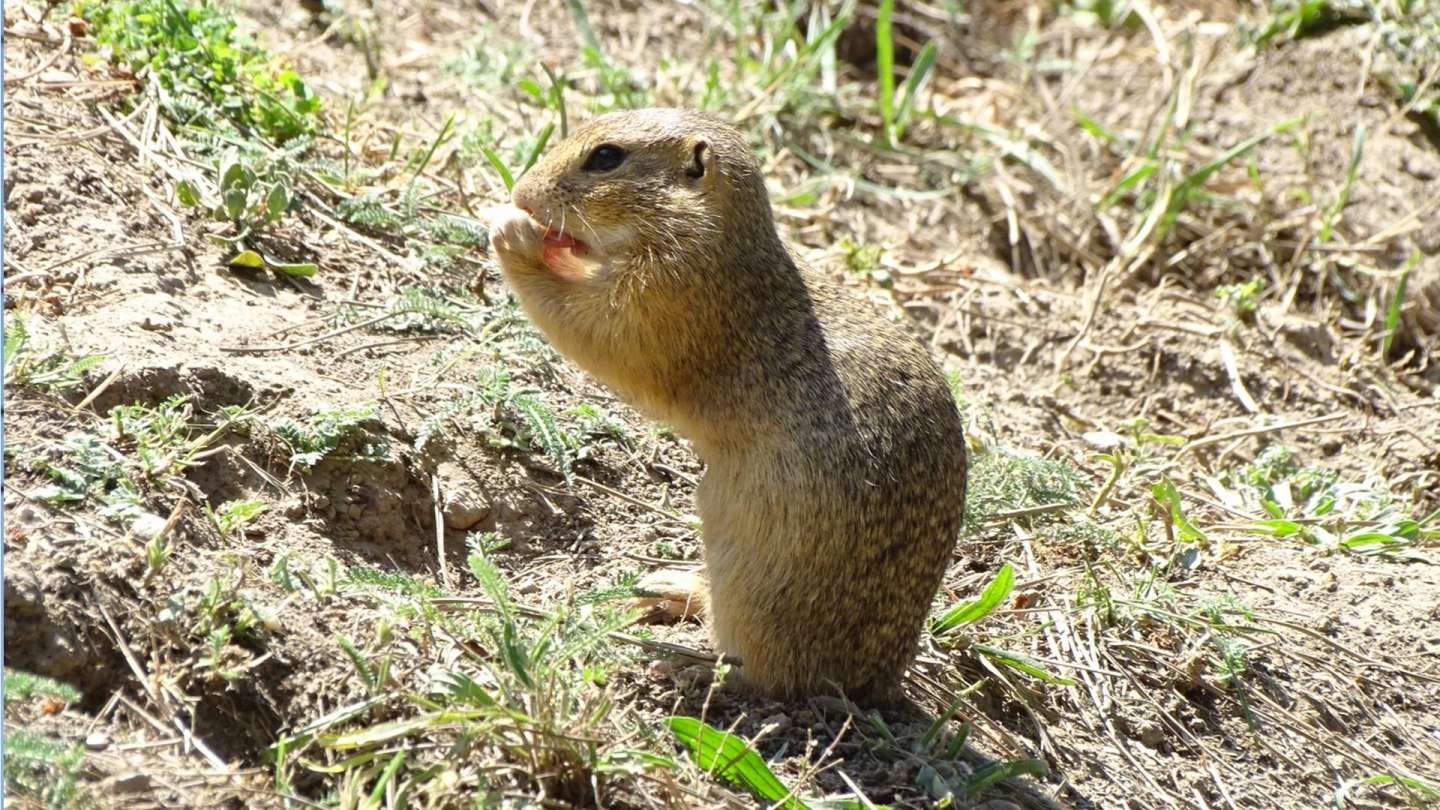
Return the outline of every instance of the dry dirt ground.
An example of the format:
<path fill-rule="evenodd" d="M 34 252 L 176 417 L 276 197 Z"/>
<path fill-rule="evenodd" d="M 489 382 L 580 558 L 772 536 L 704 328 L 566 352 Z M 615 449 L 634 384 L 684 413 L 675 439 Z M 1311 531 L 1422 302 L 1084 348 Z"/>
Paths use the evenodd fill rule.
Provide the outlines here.
<path fill-rule="evenodd" d="M 83 749 L 74 801 L 109 806 L 761 806 L 744 788 L 693 767 L 663 725 L 667 715 L 699 716 L 744 738 L 805 801 L 849 796 L 902 807 L 1416 807 L 1440 800 L 1440 547 L 1428 517 L 1440 507 L 1440 146 L 1433 123 L 1381 85 L 1376 29 L 1341 23 L 1254 47 L 1242 35 L 1270 18 L 1260 5 L 1169 3 L 1110 25 L 1047 3 L 980 3 L 965 16 L 901 2 L 902 63 L 932 36 L 941 54 L 902 148 L 873 150 L 871 28 L 843 38 L 836 106 L 818 114 L 783 82 L 736 91 L 717 106 L 749 127 L 772 172 L 780 228 L 815 264 L 912 327 L 956 381 L 977 462 L 971 517 L 936 608 L 973 598 L 1009 562 L 1017 582 L 1002 606 L 962 638 L 931 638 L 906 687 L 913 706 L 871 715 L 834 698 L 787 705 L 734 696 L 658 643 L 707 651 L 703 627 L 639 625 L 605 654 L 605 674 L 574 687 L 608 700 L 600 744 L 670 756 L 672 764 L 618 770 L 597 793 L 568 793 L 545 774 L 448 726 L 388 739 L 374 768 L 314 739 L 277 765 L 272 745 L 313 725 L 338 733 L 410 716 L 436 670 L 481 672 L 499 653 L 424 612 L 462 611 L 491 597 L 472 574 L 470 539 L 485 533 L 515 603 L 540 612 L 582 612 L 651 569 L 700 559 L 690 495 L 702 469 L 682 439 L 646 422 L 541 344 L 518 317 L 482 241 L 431 262 L 421 238 L 343 217 L 345 195 L 458 213 L 503 199 L 504 187 L 476 143 L 509 156 L 550 118 L 518 84 L 570 67 L 569 117 L 620 101 L 582 55 L 573 4 L 411 0 L 395 4 L 334 3 L 318 16 L 291 2 L 233 6 L 240 28 L 294 68 L 325 104 L 314 153 L 364 176 L 339 193 L 305 181 L 260 246 L 271 255 L 319 264 L 312 278 L 225 266 L 233 251 L 206 238 L 225 227 L 180 200 L 180 181 L 212 184 L 219 150 L 198 150 L 168 115 L 151 79 L 103 59 L 61 9 L 5 4 L 5 317 L 23 318 L 29 341 L 5 359 L 4 666 L 73 685 L 80 697 L 7 701 L 4 725 Z M 741 5 L 587 3 L 596 38 L 655 103 L 699 103 L 707 52 L 774 60 L 736 32 Z M 1146 153 L 1177 181 L 1242 140 L 1301 118 L 1203 179 L 1167 237 L 1144 229 L 1151 201 L 1122 187 Z M 326 413 L 344 426 L 311 467 L 296 459 L 295 424 L 321 434 Z M 988 764 L 1028 760 L 1046 768 L 965 793 Z M 1379 353 L 1391 295 L 1411 264 L 1390 356 Z M 404 750 L 411 793 L 376 782 L 395 750 Z M 66 801 L 7 778 L 7 799 L 29 807 Z M 222 504 L 263 503 L 252 519 L 220 520 Z M 1024 657 L 1041 677 L 977 650 L 998 647 Z M 1305 501 L 1314 480 L 1335 500 L 1332 512 Z M 1254 301 L 1215 290 L 1259 279 Z M 1365 128 L 1363 156 L 1347 183 L 1357 125 Z M 1294 530 L 1268 537 L 1256 525 L 1284 517 Z M 444 789 L 421 762 L 454 768 Z M 65 379 L 67 363 L 102 356 Z"/>

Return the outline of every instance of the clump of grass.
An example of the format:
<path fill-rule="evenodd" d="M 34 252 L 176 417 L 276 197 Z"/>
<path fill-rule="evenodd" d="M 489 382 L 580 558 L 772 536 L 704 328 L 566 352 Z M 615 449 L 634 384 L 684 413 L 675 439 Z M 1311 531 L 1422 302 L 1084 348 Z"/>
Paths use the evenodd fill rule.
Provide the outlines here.
<path fill-rule="evenodd" d="M 237 571 L 208 580 L 201 588 L 185 587 L 166 598 L 156 619 L 188 640 L 188 646 L 198 651 L 188 662 L 204 679 L 212 677 L 232 681 L 243 676 L 246 664 L 255 658 L 247 645 L 253 645 L 265 625 L 262 614 L 241 590 L 242 577 Z"/>
<path fill-rule="evenodd" d="M 213 130 L 226 121 L 244 132 L 253 132 L 272 142 L 281 143 L 317 131 L 321 103 L 297 73 L 280 65 L 276 58 L 237 33 L 233 17 L 208 0 L 190 4 L 175 0 L 131 0 L 127 2 L 81 1 L 77 12 L 90 23 L 90 32 L 99 46 L 110 48 L 114 58 L 131 64 L 141 78 L 153 77 L 163 90 L 162 105 L 171 119 L 183 125 L 197 124 Z"/>
<path fill-rule="evenodd" d="M 516 604 L 509 585 L 492 558 L 499 539 L 490 534 L 470 539 L 469 569 L 485 600 L 452 601 L 402 575 L 356 575 L 343 586 L 353 594 L 381 601 L 390 610 L 385 632 L 365 647 L 341 644 L 367 694 L 378 696 L 284 736 L 270 751 L 287 782 L 297 767 L 333 774 L 375 796 L 392 789 L 418 802 L 436 806 L 522 790 L 543 800 L 578 806 L 604 805 L 614 778 L 670 766 L 667 757 L 622 746 L 607 682 L 619 655 L 608 643 L 609 633 L 630 623 L 634 616 L 594 603 L 538 616 Z M 430 653 L 451 663 L 434 666 L 417 682 L 399 683 L 386 663 L 393 644 L 404 637 L 423 644 L 445 643 L 450 654 Z"/>

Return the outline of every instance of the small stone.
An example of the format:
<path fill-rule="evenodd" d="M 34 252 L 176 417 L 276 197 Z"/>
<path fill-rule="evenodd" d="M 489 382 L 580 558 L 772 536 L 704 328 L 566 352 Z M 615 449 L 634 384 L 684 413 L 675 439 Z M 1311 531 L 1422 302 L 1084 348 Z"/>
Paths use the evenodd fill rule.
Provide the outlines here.
<path fill-rule="evenodd" d="M 98 731 L 90 734 L 86 737 L 84 743 L 87 749 L 94 751 L 99 751 L 108 748 L 112 743 L 112 739 L 109 734 L 103 731 Z"/>
<path fill-rule="evenodd" d="M 166 519 L 152 513 L 141 513 L 132 521 L 130 528 L 133 534 L 137 537 L 147 541 L 159 534 L 166 524 Z"/>
<path fill-rule="evenodd" d="M 151 777 L 146 774 L 138 772 L 116 776 L 107 781 L 105 785 L 106 791 L 113 795 L 134 794 L 148 791 L 151 787 Z"/>
<path fill-rule="evenodd" d="M 473 478 L 458 465 L 446 462 L 437 465 L 436 474 L 440 481 L 443 496 L 442 511 L 446 527 L 456 530 L 471 529 L 492 515 L 494 508 L 484 497 L 473 488 Z"/>
<path fill-rule="evenodd" d="M 762 726 L 767 727 L 772 727 L 772 731 L 782 731 L 789 728 L 792 724 L 789 716 L 783 713 L 778 713 L 762 719 Z"/>
<path fill-rule="evenodd" d="M 1165 733 L 1163 727 L 1157 722 L 1153 720 L 1146 720 L 1137 730 L 1137 735 L 1141 743 L 1152 749 L 1159 749 L 1165 739 Z"/>
<path fill-rule="evenodd" d="M 672 677 L 675 671 L 675 665 L 671 662 L 657 659 L 648 662 L 646 672 L 649 677 L 656 680 L 664 680 Z"/>
<path fill-rule="evenodd" d="M 452 490 L 446 493 L 442 507 L 445 523 L 448 528 L 459 530 L 470 529 L 485 520 L 492 512 L 491 506 L 476 494 L 465 490 Z"/>

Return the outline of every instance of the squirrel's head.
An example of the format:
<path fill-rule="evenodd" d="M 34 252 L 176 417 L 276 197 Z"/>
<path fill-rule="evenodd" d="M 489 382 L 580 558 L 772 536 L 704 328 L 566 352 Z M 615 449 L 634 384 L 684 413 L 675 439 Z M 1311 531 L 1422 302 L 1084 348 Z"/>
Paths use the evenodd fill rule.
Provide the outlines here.
<path fill-rule="evenodd" d="M 656 270 L 672 274 L 702 263 L 696 257 L 711 257 L 718 262 L 731 253 L 734 240 L 754 238 L 756 225 L 773 236 L 770 205 L 757 160 L 742 135 L 733 128 L 707 116 L 688 110 L 655 108 L 606 114 L 586 124 L 548 152 L 515 186 L 512 201 L 546 228 L 547 245 L 570 248 L 576 258 L 587 257 L 616 269 Z"/>

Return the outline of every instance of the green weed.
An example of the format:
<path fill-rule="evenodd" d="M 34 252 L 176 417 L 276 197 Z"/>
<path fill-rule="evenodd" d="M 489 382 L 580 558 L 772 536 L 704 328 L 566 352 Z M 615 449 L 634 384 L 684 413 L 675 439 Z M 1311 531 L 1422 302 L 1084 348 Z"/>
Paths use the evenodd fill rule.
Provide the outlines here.
<path fill-rule="evenodd" d="M 5 783 L 8 791 L 14 791 L 16 796 L 31 796 L 49 810 L 64 810 L 81 805 L 89 799 L 80 786 L 80 779 L 83 773 L 86 753 L 82 743 L 66 743 L 53 737 L 22 728 L 7 728 L 5 746 Z"/>
<path fill-rule="evenodd" d="M 1078 470 L 1067 462 L 1028 455 L 999 445 L 995 445 L 972 453 L 966 501 L 966 526 L 973 531 L 984 523 L 987 517 L 998 512 L 1019 511 L 1043 506 L 1066 507 L 1078 504 L 1080 500 L 1080 476 Z M 1033 518 L 1042 522 L 1049 519 L 1042 512 Z"/>
<path fill-rule="evenodd" d="M 486 549 L 495 547 L 494 536 L 470 540 L 469 570 L 487 601 L 481 609 L 439 610 L 436 591 L 401 575 L 355 572 L 344 587 L 359 595 L 369 591 L 390 606 L 394 627 L 363 649 L 347 642 L 340 644 L 366 688 L 377 693 L 386 685 L 385 662 L 390 644 L 401 638 L 460 641 L 450 664 L 432 668 L 419 689 L 388 687 L 386 719 L 365 718 L 381 705 L 370 700 L 285 736 L 271 748 L 271 756 L 299 767 L 348 779 L 368 793 L 388 785 L 417 803 L 448 804 L 467 796 L 476 801 L 515 786 L 575 805 L 603 804 L 613 777 L 671 766 L 667 757 L 621 747 L 612 728 L 612 699 L 605 685 L 616 655 L 606 644 L 610 632 L 631 623 L 633 616 L 599 606 L 532 617 L 515 603 L 508 584 Z"/>
<path fill-rule="evenodd" d="M 41 389 L 69 390 L 83 382 L 86 372 L 105 360 L 104 355 L 88 355 L 76 358 L 60 352 L 42 350 L 34 345 L 24 317 L 17 312 L 5 315 L 3 351 L 3 379 L 6 386 L 30 386 Z"/>
<path fill-rule="evenodd" d="M 59 810 L 88 805 L 92 798 L 79 786 L 85 765 L 85 747 L 80 743 L 69 744 L 50 736 L 10 722 L 12 715 L 20 713 L 23 704 L 36 697 L 67 703 L 79 703 L 81 694 L 70 685 L 41 676 L 7 667 L 4 671 L 4 698 L 6 719 L 4 780 L 7 799 L 25 797 L 50 810 Z"/>
<path fill-rule="evenodd" d="M 230 538 L 244 532 L 246 527 L 266 509 L 266 502 L 256 499 L 228 500 L 212 510 L 207 503 L 204 507 L 206 514 L 222 537 Z"/>
<path fill-rule="evenodd" d="M 90 23 L 90 32 L 97 44 L 110 49 L 115 59 L 131 64 L 141 78 L 153 77 L 163 91 L 160 102 L 169 117 L 180 124 L 214 130 L 226 121 L 243 132 L 251 131 L 276 144 L 317 131 L 321 102 L 296 73 L 281 66 L 273 56 L 236 33 L 235 19 L 208 0 L 188 5 L 181 0 L 131 0 L 127 2 L 80 1 L 77 12 Z"/>
<path fill-rule="evenodd" d="M 252 653 L 238 642 L 253 643 L 266 623 L 260 612 L 241 591 L 242 577 L 238 572 L 211 579 L 201 588 L 186 587 L 166 598 L 156 617 L 159 622 L 180 632 L 198 652 L 193 662 L 196 671 L 226 680 L 235 680 L 243 675 L 243 666 L 254 658 Z"/>
<path fill-rule="evenodd" d="M 231 267 L 254 269 L 270 268 L 286 275 L 308 277 L 319 271 L 315 263 L 281 261 L 250 248 L 262 230 L 280 221 L 292 206 L 294 178 L 279 162 L 271 162 L 257 171 L 257 166 L 242 158 L 239 150 L 231 150 L 218 163 L 216 179 L 220 202 L 211 209 L 212 219 L 230 224 L 233 233 L 228 236 L 211 233 L 211 239 L 235 252 L 228 261 Z M 177 185 L 177 198 L 185 207 L 200 205 L 200 192 L 186 181 Z"/>
<path fill-rule="evenodd" d="M 107 416 L 108 436 L 93 430 L 72 432 L 57 444 L 32 448 L 32 454 L 22 460 L 25 467 L 44 474 L 50 482 L 36 492 L 36 497 L 57 507 L 95 503 L 100 515 L 126 526 L 147 513 L 144 491 L 171 486 L 175 477 L 230 431 L 244 428 L 253 417 L 244 407 L 225 407 L 216 412 L 211 423 L 200 423 L 185 396 L 174 396 L 154 407 L 138 404 L 114 407 Z"/>
<path fill-rule="evenodd" d="M 382 439 L 374 437 L 365 426 L 376 418 L 375 411 L 369 405 L 317 410 L 302 421 L 284 417 L 271 421 L 269 428 L 287 445 L 292 466 L 307 472 L 323 460 L 333 457 L 354 461 L 383 462 L 389 458 L 388 444 Z M 346 454 L 338 453 L 343 448 L 349 449 Z"/>
<path fill-rule="evenodd" d="M 555 471 L 568 480 L 581 443 L 573 434 L 562 426 L 553 410 L 544 402 L 538 389 L 517 385 L 512 372 L 504 368 L 492 366 L 476 369 L 464 384 L 449 384 L 452 394 L 448 402 L 426 421 L 417 435 L 416 448 L 422 448 L 454 420 L 466 419 L 469 428 L 488 438 L 494 446 L 528 452 L 533 445 L 542 452 Z"/>
<path fill-rule="evenodd" d="M 1260 296 L 1264 288 L 1264 280 L 1257 278 L 1242 283 L 1221 285 L 1215 289 L 1215 295 L 1230 311 L 1233 317 L 1241 321 L 1251 321 L 1258 307 Z"/>
<path fill-rule="evenodd" d="M 1420 549 L 1440 545 L 1440 510 L 1425 516 L 1418 514 L 1409 499 L 1395 495 L 1382 480 L 1342 481 L 1337 473 L 1319 466 L 1300 467 L 1294 460 L 1294 451 L 1280 445 L 1270 445 L 1250 464 L 1226 473 L 1212 485 L 1264 516 L 1250 525 L 1250 531 L 1277 538 L 1292 538 L 1324 548 L 1364 555 L 1384 554 L 1425 560 Z"/>
<path fill-rule="evenodd" d="M 969 650 L 995 664 L 1007 667 L 1042 681 L 1058 685 L 1074 685 L 1072 680 L 1054 675 L 1026 657 L 989 644 L 977 643 L 967 638 L 945 639 L 961 628 L 979 622 L 1002 605 L 1015 586 L 1012 566 L 1005 564 L 976 600 L 955 605 L 930 622 L 930 634 L 938 639 L 944 639 L 952 645 Z"/>

